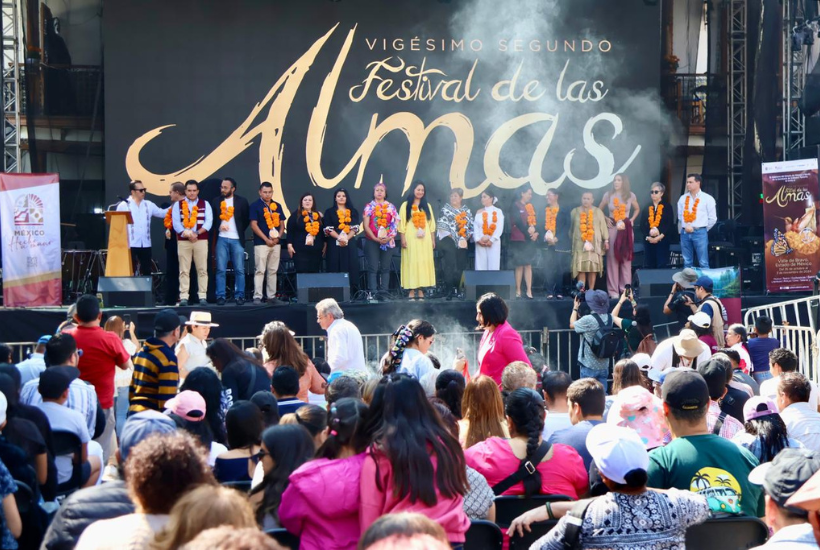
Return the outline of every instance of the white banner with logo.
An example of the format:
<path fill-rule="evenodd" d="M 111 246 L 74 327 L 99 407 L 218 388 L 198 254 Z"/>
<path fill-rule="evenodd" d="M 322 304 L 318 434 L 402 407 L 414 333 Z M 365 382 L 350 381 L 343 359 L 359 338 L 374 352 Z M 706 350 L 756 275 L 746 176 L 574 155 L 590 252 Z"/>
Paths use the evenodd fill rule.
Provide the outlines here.
<path fill-rule="evenodd" d="M 60 305 L 62 300 L 59 182 L 59 174 L 14 174 L 0 173 L 0 237 L 2 241 L 3 293 L 4 307 L 24 307 Z"/>

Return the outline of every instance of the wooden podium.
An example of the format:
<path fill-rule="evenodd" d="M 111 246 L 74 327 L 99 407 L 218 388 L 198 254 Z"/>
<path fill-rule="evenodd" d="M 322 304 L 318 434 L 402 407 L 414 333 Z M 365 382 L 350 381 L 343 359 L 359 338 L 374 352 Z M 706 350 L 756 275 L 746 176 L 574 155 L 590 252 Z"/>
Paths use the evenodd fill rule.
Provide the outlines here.
<path fill-rule="evenodd" d="M 106 221 L 109 227 L 108 249 L 105 272 L 105 277 L 132 277 L 134 273 L 127 231 L 127 226 L 134 223 L 130 211 L 106 211 L 105 214 Z"/>

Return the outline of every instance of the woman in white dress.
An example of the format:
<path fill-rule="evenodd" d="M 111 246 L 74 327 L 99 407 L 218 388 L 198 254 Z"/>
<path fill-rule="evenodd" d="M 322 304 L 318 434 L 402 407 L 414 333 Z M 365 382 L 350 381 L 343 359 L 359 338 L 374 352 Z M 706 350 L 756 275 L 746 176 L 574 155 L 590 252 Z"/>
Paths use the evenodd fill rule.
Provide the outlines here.
<path fill-rule="evenodd" d="M 211 322 L 211 312 L 193 311 L 190 320 L 185 323 L 191 330 L 179 342 L 175 350 L 179 372 L 180 381 L 184 380 L 188 373 L 196 367 L 205 366 L 213 368 L 210 358 L 206 355 L 207 341 L 211 328 L 220 326 Z"/>
<path fill-rule="evenodd" d="M 501 249 L 500 239 L 503 231 L 504 223 L 503 212 L 495 206 L 496 198 L 493 192 L 488 189 L 481 193 L 482 208 L 477 211 L 475 218 L 473 236 L 475 244 L 475 267 L 476 271 L 485 270 L 499 270 Z"/>

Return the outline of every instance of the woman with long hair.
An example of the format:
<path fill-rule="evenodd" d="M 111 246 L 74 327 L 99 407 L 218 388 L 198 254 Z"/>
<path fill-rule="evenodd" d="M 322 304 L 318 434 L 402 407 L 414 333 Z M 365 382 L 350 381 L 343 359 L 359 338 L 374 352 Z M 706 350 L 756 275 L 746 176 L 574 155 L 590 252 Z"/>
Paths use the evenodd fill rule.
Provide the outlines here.
<path fill-rule="evenodd" d="M 528 365 L 531 363 L 524 349 L 521 336 L 507 321 L 509 310 L 507 305 L 501 297 L 493 293 L 487 293 L 480 297 L 476 305 L 476 320 L 478 324 L 478 329 L 483 331 L 477 355 L 480 374 L 489 376 L 500 386 L 504 368 L 511 363 L 517 361 L 522 361 Z M 462 373 L 468 378 L 466 370 Z"/>
<path fill-rule="evenodd" d="M 442 206 L 439 216 L 437 237 L 443 275 L 446 283 L 448 298 L 457 295 L 463 273 L 467 266 L 468 254 L 468 243 L 472 241 L 474 227 L 472 214 L 469 208 L 463 204 L 463 188 L 452 188 L 449 194 L 449 202 Z"/>
<path fill-rule="evenodd" d="M 436 378 L 435 387 L 435 396 L 444 402 L 457 421 L 462 419 L 462 402 L 466 386 L 466 382 L 464 376 L 455 370 L 450 369 L 440 372 Z"/>
<path fill-rule="evenodd" d="M 223 390 L 222 385 L 216 373 L 208 367 L 198 367 L 191 371 L 180 387 L 180 392 L 188 390 L 199 393 L 206 403 L 205 419 L 215 441 L 222 445 L 227 445 L 227 436 L 224 424 L 227 410 L 223 408 Z"/>
<path fill-rule="evenodd" d="M 425 183 L 417 181 L 411 186 L 411 190 L 406 196 L 399 210 L 400 219 L 398 231 L 401 236 L 401 287 L 407 290 L 410 300 L 414 300 L 418 290 L 418 298 L 423 301 L 423 288 L 428 287 L 435 287 L 436 283 L 434 258 L 433 254 L 436 244 L 433 236 L 436 230 L 436 224 L 432 208 L 428 203 Z"/>
<path fill-rule="evenodd" d="M 214 475 L 220 483 L 251 480 L 253 466 L 250 459 L 259 451 L 263 426 L 263 417 L 260 408 L 250 401 L 237 401 L 229 409 L 226 416 L 226 427 L 229 451 L 221 454 L 216 459 L 214 470 Z"/>
<path fill-rule="evenodd" d="M 368 448 L 361 475 L 360 527 L 363 533 L 377 518 L 385 514 L 407 511 L 419 512 L 442 525 L 451 544 L 463 544 L 470 523 L 461 506 L 467 485 L 466 470 L 463 452 L 427 399 L 419 381 L 402 373 L 384 376 L 377 388 L 367 418 L 365 433 L 373 441 Z"/>
<path fill-rule="evenodd" d="M 427 354 L 435 339 L 436 330 L 432 324 L 423 320 L 415 319 L 400 327 L 393 334 L 394 342 L 390 351 L 386 354 L 383 369 L 383 374 L 391 374 L 395 372 L 399 372 L 413 376 L 425 385 L 426 378 L 431 375 L 435 376 L 438 372 Z"/>
<path fill-rule="evenodd" d="M 315 449 L 313 441 L 305 428 L 298 425 L 278 425 L 266 429 L 262 435 L 261 449 L 253 458 L 262 464 L 264 475 L 262 482 L 251 490 L 250 502 L 255 508 L 257 522 L 261 528 L 267 530 L 279 527 L 279 509 L 283 493 L 287 489 L 291 473 L 313 458 Z"/>
<path fill-rule="evenodd" d="M 746 449 L 756 456 L 761 464 L 771 461 L 783 448 L 795 448 L 803 446 L 798 441 L 789 437 L 787 427 L 778 412 L 775 402 L 765 396 L 755 396 L 746 401 L 743 408 L 743 414 L 745 422 L 745 432 L 738 433 L 731 441 Z"/>
<path fill-rule="evenodd" d="M 399 220 L 400 216 L 394 205 L 387 201 L 388 195 L 386 185 L 380 180 L 373 189 L 373 200 L 365 206 L 363 213 L 363 224 L 366 240 L 364 244 L 364 250 L 367 263 L 367 287 L 369 292 L 384 291 L 389 291 L 390 270 L 395 247 L 395 239 L 398 234 Z M 376 279 L 380 278 L 380 282 Z"/>
<path fill-rule="evenodd" d="M 610 297 L 616 299 L 626 286 L 632 284 L 632 262 L 634 250 L 634 231 L 633 227 L 640 214 L 640 207 L 635 194 L 631 192 L 629 179 L 624 173 L 618 173 L 614 177 L 612 188 L 605 193 L 598 208 L 602 211 L 606 208 L 610 214 L 606 219 L 611 247 L 610 252 L 607 256 L 607 286 Z"/>
<path fill-rule="evenodd" d="M 290 483 L 282 496 L 279 516 L 281 524 L 291 533 L 300 537 L 300 545 L 304 548 L 314 548 L 326 550 L 354 549 L 361 536 L 359 517 L 361 474 L 366 455 L 365 451 L 370 443 L 363 429 L 368 407 L 360 401 L 352 398 L 342 398 L 332 404 L 327 413 L 326 441 L 317 451 L 316 459 L 306 463 L 291 474 Z"/>
<path fill-rule="evenodd" d="M 287 365 L 295 369 L 300 377 L 299 384 L 300 388 L 297 396 L 300 400 L 308 402 L 308 392 L 323 395 L 327 384 L 291 333 L 290 329 L 280 321 L 274 321 L 265 325 L 260 338 L 261 344 L 264 348 L 268 356 L 268 361 L 263 365 L 271 377 L 278 366 Z"/>
<path fill-rule="evenodd" d="M 327 238 L 326 261 L 326 272 L 348 272 L 351 290 L 358 289 L 359 283 L 359 271 L 358 248 L 353 239 L 357 236 L 360 230 L 360 223 L 359 212 L 354 208 L 347 189 L 341 188 L 335 192 L 333 206 L 325 211 L 324 218 L 324 233 Z"/>
<path fill-rule="evenodd" d="M 611 312 L 614 324 L 622 329 L 626 335 L 626 342 L 630 354 L 642 352 L 652 355 L 657 345 L 654 338 L 653 327 L 650 310 L 646 305 L 634 305 L 632 312 L 632 318 L 626 318 L 621 315 L 621 310 L 624 304 L 632 299 L 631 288 L 623 292 L 618 302 Z"/>
<path fill-rule="evenodd" d="M 617 395 L 620 391 L 628 387 L 643 385 L 639 366 L 630 359 L 622 359 L 615 364 L 613 368 L 613 384 L 611 390 L 613 396 Z"/>
<path fill-rule="evenodd" d="M 463 411 L 463 419 L 459 420 L 459 441 L 462 447 L 466 449 L 491 437 L 509 437 L 509 431 L 504 416 L 504 406 L 499 388 L 493 379 L 482 375 L 469 382 L 465 388 L 462 407 Z"/>
<path fill-rule="evenodd" d="M 610 248 L 609 231 L 604 213 L 593 205 L 594 198 L 592 192 L 588 191 L 583 193 L 580 206 L 571 211 L 572 231 L 572 276 L 588 290 L 594 289 L 597 281 L 597 277 L 603 273 L 604 267 L 603 257 Z"/>
<path fill-rule="evenodd" d="M 669 264 L 669 256 L 670 244 L 676 236 L 676 220 L 674 211 L 666 195 L 666 186 L 658 181 L 651 184 L 650 192 L 651 202 L 650 206 L 641 212 L 640 228 L 645 237 L 644 252 L 644 269 L 666 268 Z"/>
<path fill-rule="evenodd" d="M 312 193 L 306 192 L 300 199 L 298 209 L 294 210 L 287 222 L 287 249 L 294 263 L 296 273 L 316 273 L 321 271 L 322 259 L 325 254 L 327 246 L 324 236 L 322 215 L 317 208 L 315 197 Z"/>
<path fill-rule="evenodd" d="M 223 399 L 227 408 L 233 403 L 241 400 L 246 402 L 257 392 L 270 390 L 270 376 L 260 362 L 226 339 L 218 338 L 208 345 L 206 352 L 216 370 L 220 374 L 223 388 Z"/>
<path fill-rule="evenodd" d="M 475 270 L 480 271 L 488 270 L 493 271 L 500 270 L 501 242 L 504 226 L 504 215 L 502 210 L 494 205 L 498 201 L 493 191 L 489 188 L 481 193 L 480 200 L 482 206 L 476 213 L 473 230 L 473 239 L 475 243 Z"/>
<path fill-rule="evenodd" d="M 280 425 L 287 425 L 292 424 L 299 425 L 306 429 L 309 434 L 313 439 L 315 448 L 318 449 L 325 443 L 327 436 L 328 419 L 326 410 L 317 405 L 312 404 L 308 404 L 301 407 L 292 413 L 286 414 L 280 419 Z"/>
<path fill-rule="evenodd" d="M 521 283 L 523 278 L 527 286 L 527 298 L 532 299 L 532 260 L 536 253 L 536 248 L 539 234 L 537 228 L 537 215 L 531 202 L 533 195 L 533 189 L 527 184 L 516 189 L 516 198 L 509 212 L 510 226 L 510 263 L 515 267 L 516 297 L 521 299 Z"/>
<path fill-rule="evenodd" d="M 563 299 L 564 276 L 569 271 L 572 245 L 571 220 L 568 209 L 562 209 L 559 204 L 560 194 L 557 189 L 549 189 L 546 196 L 547 200 L 545 211 L 544 237 L 543 241 L 545 246 L 544 252 L 545 284 L 548 299 L 556 298 Z"/>

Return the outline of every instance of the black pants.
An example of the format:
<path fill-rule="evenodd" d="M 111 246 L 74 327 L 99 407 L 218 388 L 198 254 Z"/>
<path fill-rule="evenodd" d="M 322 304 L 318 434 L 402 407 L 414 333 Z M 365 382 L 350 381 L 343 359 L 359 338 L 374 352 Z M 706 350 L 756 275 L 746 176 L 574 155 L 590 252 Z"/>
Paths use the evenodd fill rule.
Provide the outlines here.
<path fill-rule="evenodd" d="M 367 282 L 368 290 L 373 291 L 379 290 L 386 291 L 389 289 L 391 263 L 394 251 L 393 247 L 386 250 L 382 250 L 379 243 L 368 239 L 364 244 L 364 250 L 367 268 Z M 378 275 L 381 275 L 381 280 L 377 286 Z"/>
<path fill-rule="evenodd" d="M 443 276 L 447 289 L 454 289 L 459 287 L 463 273 L 467 266 L 468 256 L 468 249 L 459 249 L 455 241 L 451 237 L 447 237 L 437 242 L 437 247 L 440 253 Z"/>
<path fill-rule="evenodd" d="M 166 257 L 165 280 L 165 287 L 164 300 L 166 305 L 171 305 L 176 303 L 179 298 L 179 262 L 177 248 L 177 241 L 172 234 L 172 239 L 166 239 L 165 244 Z M 196 282 L 196 277 L 192 277 L 192 284 Z"/>
<path fill-rule="evenodd" d="M 151 276 L 152 270 L 151 247 L 146 247 L 142 248 L 136 247 L 131 247 L 132 266 L 135 270 L 139 262 L 139 273 L 143 276 Z"/>
<path fill-rule="evenodd" d="M 668 238 L 666 237 L 656 244 L 652 244 L 648 242 L 644 245 L 644 259 L 645 257 L 644 267 L 648 269 L 669 268 L 669 258 L 670 244 Z"/>
<path fill-rule="evenodd" d="M 544 249 L 543 261 L 545 280 L 545 289 L 548 294 L 563 294 L 564 282 L 565 275 L 570 272 L 570 267 L 571 253 L 568 251 L 564 252 L 558 251 L 553 246 L 549 246 Z"/>

